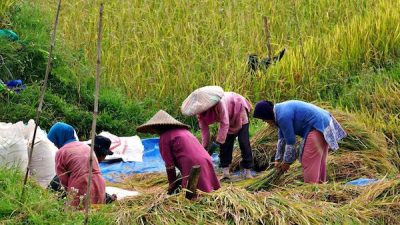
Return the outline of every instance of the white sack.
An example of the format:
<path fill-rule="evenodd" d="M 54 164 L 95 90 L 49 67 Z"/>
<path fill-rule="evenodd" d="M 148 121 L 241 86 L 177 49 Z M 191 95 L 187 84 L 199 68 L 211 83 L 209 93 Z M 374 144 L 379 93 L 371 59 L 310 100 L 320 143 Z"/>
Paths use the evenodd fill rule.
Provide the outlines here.
<path fill-rule="evenodd" d="M 8 168 L 15 167 L 19 168 L 22 172 L 25 171 L 28 164 L 28 159 L 27 142 L 24 138 L 24 124 L 21 122 L 15 124 L 7 123 L 0 123 L 0 165 Z"/>
<path fill-rule="evenodd" d="M 50 182 L 55 175 L 55 155 L 58 149 L 47 137 L 46 133 L 38 127 L 35 139 L 35 143 L 33 151 L 30 173 L 37 181 L 41 186 L 46 187 Z M 26 128 L 25 133 L 25 137 L 27 138 L 29 145 L 29 150 L 31 145 L 35 126 L 35 122 L 32 120 L 30 120 Z"/>

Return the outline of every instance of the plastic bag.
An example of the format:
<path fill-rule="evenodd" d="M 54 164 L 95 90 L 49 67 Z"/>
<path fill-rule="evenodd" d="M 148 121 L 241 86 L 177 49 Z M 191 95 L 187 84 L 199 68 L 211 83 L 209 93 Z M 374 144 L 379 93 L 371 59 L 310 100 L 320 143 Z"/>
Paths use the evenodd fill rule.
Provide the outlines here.
<path fill-rule="evenodd" d="M 105 159 L 105 160 L 109 160 L 121 158 L 125 162 L 131 162 L 133 161 L 138 162 L 142 162 L 143 158 L 144 147 L 142 143 L 140 138 L 138 136 L 124 137 L 119 137 L 107 132 L 102 131 L 99 135 L 102 136 L 109 138 L 111 140 L 111 144 L 110 149 L 114 154 L 112 155 L 108 155 Z"/>

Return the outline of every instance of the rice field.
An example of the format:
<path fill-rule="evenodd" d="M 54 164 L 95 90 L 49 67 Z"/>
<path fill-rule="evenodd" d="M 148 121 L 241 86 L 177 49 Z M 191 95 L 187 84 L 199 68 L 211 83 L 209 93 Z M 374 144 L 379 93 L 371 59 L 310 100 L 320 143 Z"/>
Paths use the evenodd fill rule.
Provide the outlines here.
<path fill-rule="evenodd" d="M 166 195 L 167 182 L 165 174 L 137 175 L 129 177 L 118 186 L 143 192 L 139 197 L 125 200 L 99 210 L 92 210 L 94 224 L 103 224 L 106 218 L 117 224 L 400 224 L 400 183 L 397 177 L 400 167 L 400 68 L 398 59 L 400 55 L 400 1 L 386 0 L 359 0 L 337 1 L 322 0 L 258 1 L 217 1 L 207 0 L 195 1 L 173 0 L 152 1 L 128 0 L 77 0 L 63 1 L 56 50 L 60 55 L 64 48 L 72 50 L 75 64 L 71 65 L 69 72 L 79 79 L 93 78 L 96 55 L 96 36 L 98 8 L 100 1 L 105 3 L 102 61 L 102 88 L 107 90 L 107 98 L 113 98 L 113 90 L 122 89 L 126 99 L 139 102 L 145 99 L 156 100 L 148 110 L 167 109 L 173 115 L 178 115 L 181 102 L 192 90 L 204 85 L 219 85 L 228 91 L 235 91 L 247 97 L 253 102 L 266 98 L 278 101 L 294 98 L 313 101 L 331 111 L 350 135 L 340 144 L 341 150 L 329 155 L 328 164 L 329 183 L 321 185 L 303 184 L 300 164 L 296 162 L 286 174 L 277 174 L 270 168 L 270 160 L 275 149 L 276 132 L 267 126 L 256 124 L 251 142 L 254 152 L 254 160 L 260 170 L 268 169 L 253 179 L 224 185 L 222 189 L 210 194 L 203 193 L 202 198 L 192 201 L 185 199 L 184 194 Z M 58 215 L 63 206 L 42 190 L 34 199 L 46 196 L 43 200 L 24 205 L 26 211 L 17 211 L 9 221 L 17 223 L 46 220 L 46 215 Z M 268 69 L 251 74 L 247 70 L 248 55 L 254 53 L 262 58 L 268 55 L 262 16 L 268 16 L 271 33 L 271 43 L 274 54 L 286 47 L 286 53 L 282 60 Z M 44 20 L 53 14 L 56 3 L 52 0 L 1 0 L 0 5 L 0 27 L 8 23 L 10 7 L 26 4 L 42 9 Z M 348 181 L 361 177 L 377 178 L 381 181 L 369 187 L 355 187 L 344 184 Z M 14 210 L 14 196 L 3 194 L 13 207 L 7 208 L 5 215 Z M 75 222 L 81 220 L 82 215 L 67 212 L 64 218 L 73 217 Z M 237 169 L 239 159 L 236 155 L 232 169 Z M 82 70 L 81 64 L 89 64 L 88 70 Z M 47 204 L 55 209 L 49 210 Z"/>
<path fill-rule="evenodd" d="M 188 1 L 181 0 L 145 1 L 110 0 L 105 2 L 105 17 L 103 41 L 103 84 L 108 87 L 119 87 L 126 91 L 128 97 L 139 99 L 150 97 L 169 104 L 171 108 L 179 105 L 186 96 L 194 89 L 204 85 L 217 84 L 228 90 L 241 93 L 253 100 L 264 98 L 276 99 L 299 98 L 314 100 L 340 93 L 340 87 L 362 71 L 374 68 L 390 66 L 400 54 L 400 26 L 397 22 L 400 18 L 400 2 L 389 0 L 361 0 L 339 1 L 320 0 L 278 1 Z M 60 22 L 60 32 L 59 41 L 76 52 L 82 53 L 88 61 L 95 62 L 95 48 L 98 4 L 100 0 L 64 1 Z M 282 61 L 266 71 L 262 71 L 253 76 L 246 72 L 247 55 L 255 53 L 262 57 L 268 56 L 264 32 L 262 16 L 268 16 L 270 23 L 272 49 L 274 54 L 286 46 L 287 52 Z M 31 4 L 38 5 L 48 12 L 56 7 L 54 1 L 46 0 L 31 0 Z"/>

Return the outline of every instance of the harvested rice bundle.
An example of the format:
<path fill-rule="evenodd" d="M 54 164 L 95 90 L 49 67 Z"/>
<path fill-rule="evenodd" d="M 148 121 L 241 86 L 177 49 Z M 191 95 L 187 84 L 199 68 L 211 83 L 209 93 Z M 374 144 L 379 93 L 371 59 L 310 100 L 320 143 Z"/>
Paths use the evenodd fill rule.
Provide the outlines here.
<path fill-rule="evenodd" d="M 162 190 L 166 189 L 167 183 L 167 179 L 166 174 L 160 173 L 145 173 L 143 174 L 134 174 L 129 176 L 125 178 L 121 184 L 114 184 L 113 182 L 113 186 L 116 186 L 122 188 L 129 189 L 133 189 L 138 191 L 142 193 L 144 192 L 149 193 L 155 193 L 160 192 L 161 188 Z"/>
<path fill-rule="evenodd" d="M 388 151 L 385 138 L 383 134 L 372 130 L 365 126 L 365 124 L 361 121 L 353 114 L 335 110 L 331 110 L 332 113 L 346 131 L 348 136 L 342 140 L 339 144 L 340 147 L 339 152 L 350 151 L 377 151 L 382 152 L 382 156 L 386 156 Z M 251 144 L 253 151 L 253 157 L 256 171 L 268 168 L 275 153 L 275 149 L 277 140 L 277 129 L 271 127 L 266 124 L 257 134 L 252 137 Z M 238 153 L 241 151 L 235 151 L 235 152 L 231 168 L 236 169 L 238 168 L 240 158 Z M 383 166 L 387 167 L 386 161 Z"/>
<path fill-rule="evenodd" d="M 260 178 L 256 179 L 257 180 L 245 188 L 250 191 L 269 190 L 272 187 L 276 185 L 277 185 L 278 180 L 282 177 L 283 173 L 281 170 L 278 170 L 272 169 L 267 172 Z"/>
<path fill-rule="evenodd" d="M 400 214 L 400 180 L 383 180 L 377 183 L 370 186 L 364 188 L 362 193 L 355 199 L 348 204 L 343 206 L 340 210 L 347 211 L 351 215 L 355 217 L 363 218 L 368 221 L 372 221 L 379 222 L 379 224 L 400 224 L 399 216 Z"/>
<path fill-rule="evenodd" d="M 334 181 L 341 181 L 354 179 L 362 177 L 367 177 L 372 178 L 377 177 L 388 174 L 392 174 L 396 172 L 396 168 L 394 166 L 389 160 L 389 156 L 387 152 L 383 151 L 356 151 L 349 152 L 343 151 L 339 151 L 328 156 L 328 174 L 329 180 Z"/>
<path fill-rule="evenodd" d="M 341 205 L 347 204 L 348 203 L 359 196 L 362 190 L 362 188 L 355 186 L 348 185 L 344 185 L 339 183 L 328 183 L 324 184 L 304 184 L 300 186 L 294 185 L 289 185 L 284 188 L 274 190 L 273 193 L 278 193 L 300 201 L 307 200 L 314 200 L 319 201 L 332 202 Z"/>
<path fill-rule="evenodd" d="M 332 110 L 334 111 L 330 111 L 340 124 L 347 133 L 347 137 L 346 137 L 341 141 L 339 146 L 341 150 L 354 151 L 372 150 L 387 151 L 388 148 L 385 137 L 382 133 L 374 131 L 365 125 L 363 121 L 357 118 L 355 114 L 348 113 L 337 110 Z"/>
<path fill-rule="evenodd" d="M 336 182 L 347 181 L 363 177 L 375 178 L 383 176 L 387 174 L 393 174 L 396 172 L 396 168 L 392 165 L 388 159 L 388 155 L 378 151 L 358 152 L 353 151 L 349 152 L 346 151 L 342 152 L 337 152 L 328 156 L 328 180 Z M 249 181 L 246 186 L 249 191 L 270 190 L 276 187 L 280 187 L 288 185 L 292 185 L 297 182 L 299 185 L 303 185 L 302 181 L 303 181 L 302 169 L 299 162 L 295 162 L 287 173 L 283 174 L 276 172 L 275 169 L 270 169 L 254 179 Z"/>
<path fill-rule="evenodd" d="M 400 210 L 400 180 L 388 180 L 366 187 L 355 187 L 336 183 L 319 185 L 305 184 L 301 187 L 295 186 L 288 186 L 284 188 L 276 189 L 272 192 L 257 192 L 253 194 L 242 188 L 229 186 L 212 193 L 203 193 L 203 197 L 195 201 L 186 200 L 184 193 L 169 196 L 164 193 L 158 194 L 145 194 L 133 199 L 122 200 L 115 213 L 116 224 L 129 224 L 133 223 L 142 224 L 377 224 L 381 223 L 390 224 L 396 224 Z"/>
<path fill-rule="evenodd" d="M 299 162 L 295 162 L 291 167 L 289 171 L 283 174 L 282 172 L 274 169 L 270 169 L 264 172 L 257 177 L 253 179 L 243 183 L 247 190 L 251 191 L 270 190 L 274 190 L 274 188 L 278 188 L 278 189 L 287 185 L 295 185 L 293 184 L 303 185 L 303 178 L 301 165 Z"/>
<path fill-rule="evenodd" d="M 251 138 L 250 142 L 252 149 L 254 164 L 254 171 L 263 171 L 269 167 L 274 158 L 278 132 L 277 134 L 277 129 L 272 128 L 267 124 Z M 231 170 L 235 171 L 239 169 L 240 159 L 241 159 L 240 154 L 240 150 L 237 146 L 234 151 L 233 158 L 231 166 Z"/>

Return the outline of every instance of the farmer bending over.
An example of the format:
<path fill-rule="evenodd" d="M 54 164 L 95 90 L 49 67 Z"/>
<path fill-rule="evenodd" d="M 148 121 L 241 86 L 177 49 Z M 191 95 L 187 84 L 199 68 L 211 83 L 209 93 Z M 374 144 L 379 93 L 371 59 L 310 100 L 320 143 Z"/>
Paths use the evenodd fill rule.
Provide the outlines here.
<path fill-rule="evenodd" d="M 75 189 L 77 193 L 72 200 L 68 204 L 77 208 L 80 208 L 81 199 L 86 193 L 87 185 L 87 181 L 89 173 L 89 165 L 90 147 L 82 142 L 77 141 L 73 127 L 60 121 L 52 126 L 48 134 L 49 141 L 52 141 L 59 150 L 56 154 L 56 173 L 59 178 L 60 182 L 66 189 L 68 193 L 72 193 Z M 91 193 L 91 203 L 96 204 L 101 204 L 105 202 L 105 182 L 100 172 L 97 158 L 93 156 L 92 178 L 90 195 Z"/>
<path fill-rule="evenodd" d="M 201 130 L 202 142 L 203 148 L 209 149 L 210 137 L 209 125 L 218 122 L 219 126 L 216 138 L 216 143 L 220 148 L 220 165 L 223 169 L 223 175 L 221 179 L 230 179 L 229 167 L 232 161 L 232 156 L 235 139 L 238 137 L 239 144 L 241 151 L 242 160 L 240 164 L 244 171 L 245 178 L 252 178 L 250 169 L 253 167 L 253 161 L 252 152 L 249 139 L 249 119 L 248 115 L 251 109 L 250 103 L 242 96 L 236 93 L 230 92 L 223 92 L 222 88 L 215 86 L 208 86 L 195 90 L 183 103 L 181 108 L 183 115 L 196 115 L 198 120 L 199 126 Z"/>
<path fill-rule="evenodd" d="M 337 142 L 346 136 L 345 132 L 333 116 L 327 111 L 312 104 L 301 101 L 293 100 L 275 104 L 268 101 L 261 101 L 256 104 L 254 113 L 254 117 L 264 120 L 270 125 L 279 128 L 277 148 L 275 156 L 275 167 L 285 172 L 289 169 L 290 165 L 298 158 L 299 158 L 303 168 L 304 183 L 322 183 L 327 181 L 326 169 L 328 147 L 336 151 L 339 147 Z M 303 137 L 299 153 L 295 149 L 296 135 Z"/>
<path fill-rule="evenodd" d="M 95 135 L 95 142 L 94 151 L 98 162 L 100 162 L 104 161 L 104 160 L 107 155 L 111 155 L 114 153 L 113 152 L 109 150 L 111 145 L 111 141 L 109 138 L 102 136 L 97 135 L 96 137 Z M 61 193 L 61 197 L 65 197 L 66 193 L 64 192 L 58 176 L 56 174 L 48 186 L 50 190 L 56 191 Z M 117 197 L 115 194 L 111 195 L 107 193 L 106 192 L 105 200 L 106 204 L 111 203 L 117 199 Z"/>
<path fill-rule="evenodd" d="M 188 130 L 189 126 L 178 121 L 161 109 L 147 122 L 137 128 L 137 132 L 147 133 L 151 133 L 160 135 L 160 141 L 159 145 L 161 156 L 165 163 L 169 185 L 168 190 L 168 194 L 172 194 L 178 187 L 180 183 L 184 189 L 187 187 L 189 173 L 192 167 L 196 165 L 200 165 L 201 169 L 199 178 L 197 188 L 204 192 L 211 192 L 220 188 L 220 184 L 214 170 L 211 158 L 207 152 L 202 146 L 194 135 Z M 181 182 L 177 181 L 176 171 L 175 166 L 179 169 L 183 177 Z"/>

